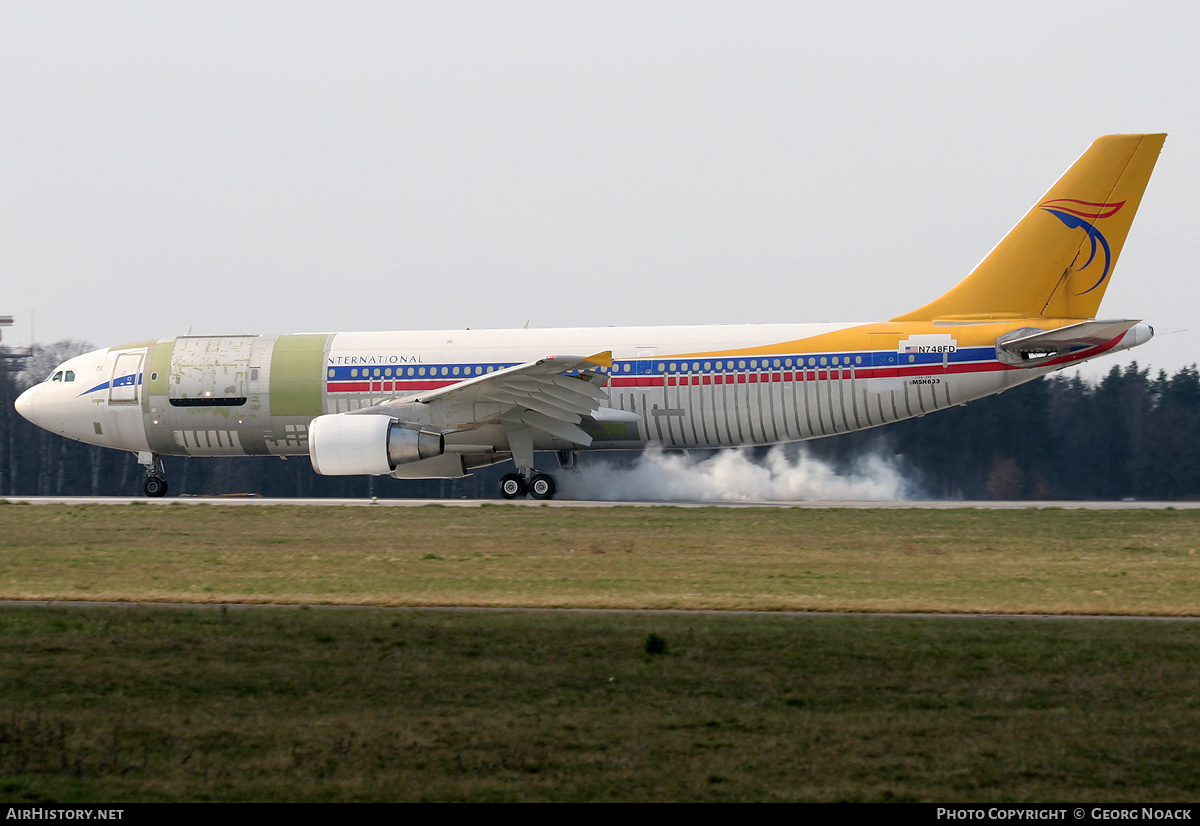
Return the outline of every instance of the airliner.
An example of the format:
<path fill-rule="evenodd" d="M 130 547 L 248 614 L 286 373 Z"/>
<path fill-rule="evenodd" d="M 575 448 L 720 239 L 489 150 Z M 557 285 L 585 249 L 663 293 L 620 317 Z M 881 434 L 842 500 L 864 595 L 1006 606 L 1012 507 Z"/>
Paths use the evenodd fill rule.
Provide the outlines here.
<path fill-rule="evenodd" d="M 462 477 L 475 468 L 511 461 L 515 469 L 498 483 L 503 498 L 555 496 L 555 478 L 534 468 L 537 451 L 555 451 L 561 468 L 571 469 L 582 450 L 713 449 L 800 441 L 870 428 L 970 402 L 1090 359 L 1145 343 L 1154 331 L 1140 320 L 1096 318 L 1099 306 L 1166 136 L 1158 133 L 1099 137 L 964 280 L 925 306 L 883 322 L 199 336 L 181 336 L 123 344 L 70 358 L 16 400 L 18 413 L 38 426 L 80 442 L 133 452 L 146 471 L 145 495 L 166 494 L 162 456 L 308 456 L 315 472 L 325 475 L 388 475 L 398 479 Z"/>

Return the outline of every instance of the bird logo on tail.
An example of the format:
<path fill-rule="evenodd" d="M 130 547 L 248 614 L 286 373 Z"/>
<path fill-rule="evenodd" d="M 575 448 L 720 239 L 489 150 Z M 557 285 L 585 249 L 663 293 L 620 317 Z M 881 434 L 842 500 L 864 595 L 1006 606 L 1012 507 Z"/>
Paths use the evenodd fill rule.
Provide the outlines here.
<path fill-rule="evenodd" d="M 1113 215 L 1124 206 L 1125 200 L 1114 204 L 1086 202 L 1074 199 L 1052 199 L 1039 204 L 1039 208 L 1052 214 L 1070 229 L 1083 229 L 1090 240 L 1091 248 L 1088 260 L 1077 272 L 1085 269 L 1096 259 L 1097 247 L 1102 248 L 1104 255 L 1103 269 L 1099 279 L 1090 287 L 1076 295 L 1081 295 L 1091 292 L 1102 284 L 1108 277 L 1111 264 L 1111 252 L 1109 244 L 1104 236 L 1095 226 L 1093 222 Z"/>

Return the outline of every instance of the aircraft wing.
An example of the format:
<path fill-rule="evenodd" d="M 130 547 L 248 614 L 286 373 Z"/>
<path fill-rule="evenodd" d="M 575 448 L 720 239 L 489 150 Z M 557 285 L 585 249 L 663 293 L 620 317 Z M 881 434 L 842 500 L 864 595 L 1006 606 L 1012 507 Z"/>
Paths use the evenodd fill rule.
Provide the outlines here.
<path fill-rule="evenodd" d="M 1136 320 L 1096 320 L 1077 323 L 1049 331 L 1030 328 L 1018 330 L 1001 337 L 996 344 L 998 357 L 1007 363 L 1027 366 L 1079 350 L 1102 345 L 1120 337 L 1140 323 Z"/>
<path fill-rule="evenodd" d="M 397 408 L 412 404 L 443 405 L 497 404 L 509 406 L 505 419 L 529 426 L 576 444 L 588 447 L 593 439 L 579 425 L 585 415 L 595 414 L 609 397 L 604 389 L 609 377 L 588 368 L 612 365 L 612 353 L 608 351 L 590 356 L 557 355 L 467 379 L 446 387 L 404 395 L 358 413 L 391 413 Z"/>

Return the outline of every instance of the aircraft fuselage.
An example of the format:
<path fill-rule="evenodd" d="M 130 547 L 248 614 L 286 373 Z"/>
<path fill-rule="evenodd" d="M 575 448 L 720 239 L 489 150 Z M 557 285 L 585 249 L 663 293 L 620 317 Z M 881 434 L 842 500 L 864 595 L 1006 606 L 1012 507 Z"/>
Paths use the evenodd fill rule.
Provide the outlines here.
<path fill-rule="evenodd" d="M 954 326 L 914 323 L 757 325 L 347 333 L 264 336 L 190 336 L 139 342 L 80 355 L 56 369 L 74 380 L 47 381 L 30 389 L 17 406 L 42 426 L 81 442 L 161 455 L 307 455 L 309 423 L 318 416 L 370 408 L 396 397 L 447 386 L 537 359 L 547 353 L 613 351 L 613 364 L 598 370 L 608 378 L 608 404 L 583 424 L 594 449 L 713 448 L 798 441 L 873 427 L 971 401 L 1100 354 L 1134 346 L 1150 337 L 1144 324 L 1110 341 L 1030 368 L 1004 364 L 997 356 L 996 339 L 1034 323 L 1034 319 Z M 467 467 L 503 459 L 510 448 L 500 420 L 504 403 L 431 407 L 413 422 L 445 431 L 448 451 L 466 447 Z M 539 431 L 534 438 L 534 450 L 569 450 L 579 446 Z"/>

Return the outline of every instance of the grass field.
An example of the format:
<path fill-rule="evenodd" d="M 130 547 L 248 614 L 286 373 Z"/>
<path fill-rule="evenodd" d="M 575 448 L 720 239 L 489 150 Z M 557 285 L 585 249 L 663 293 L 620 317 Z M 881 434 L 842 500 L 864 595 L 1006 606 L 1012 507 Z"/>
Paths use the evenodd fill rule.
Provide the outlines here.
<path fill-rule="evenodd" d="M 181 800 L 645 800 L 1197 801 L 1200 789 L 1200 622 L 779 616 L 772 609 L 1196 615 L 1200 604 L 1200 511 L 951 511 L 616 508 L 378 508 L 2 505 L 0 509 L 0 599 L 299 603 L 299 608 L 0 607 L 0 799 L 7 802 Z M 373 606 L 461 605 L 752 609 L 757 615 L 542 613 L 307 608 L 320 603 Z"/>
<path fill-rule="evenodd" d="M 1196 623 L 849 617 L 469 613 L 376 609 L 184 609 L 145 606 L 124 608 L 0 608 L 0 794 L 6 801 L 267 800 L 562 800 L 1195 801 L 1200 794 L 1200 627 Z M 665 654 L 646 653 L 650 633 L 665 641 Z"/>
<path fill-rule="evenodd" d="M 0 599 L 324 603 L 423 606 L 437 605 L 785 610 L 1163 614 L 1195 615 L 1200 611 L 1200 511 L 679 509 L 671 508 L 371 508 L 146 506 L 72 506 L 7 504 L 0 507 Z"/>

